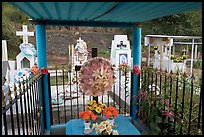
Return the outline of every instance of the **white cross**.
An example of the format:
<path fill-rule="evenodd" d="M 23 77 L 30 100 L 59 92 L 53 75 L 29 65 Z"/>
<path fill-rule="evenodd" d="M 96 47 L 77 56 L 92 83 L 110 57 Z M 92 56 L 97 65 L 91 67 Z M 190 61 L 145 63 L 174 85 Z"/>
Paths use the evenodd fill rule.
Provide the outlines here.
<path fill-rule="evenodd" d="M 78 42 L 83 42 L 83 41 L 80 36 L 78 40 L 76 41 Z"/>
<path fill-rule="evenodd" d="M 16 35 L 19 36 L 23 36 L 23 43 L 28 44 L 28 36 L 34 36 L 34 32 L 28 32 L 27 29 L 27 25 L 23 25 L 23 31 L 16 31 Z"/>

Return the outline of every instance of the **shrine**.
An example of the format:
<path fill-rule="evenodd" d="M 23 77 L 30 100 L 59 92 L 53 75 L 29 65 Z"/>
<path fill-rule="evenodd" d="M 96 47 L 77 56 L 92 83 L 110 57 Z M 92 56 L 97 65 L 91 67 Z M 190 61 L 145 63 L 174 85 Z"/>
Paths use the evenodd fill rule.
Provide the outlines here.
<path fill-rule="evenodd" d="M 26 84 L 22 89 L 15 90 L 13 95 L 9 90 L 7 101 L 3 90 L 2 93 L 2 134 L 7 135 L 80 135 L 146 135 L 150 134 L 157 135 L 195 135 L 202 135 L 202 108 L 201 93 L 194 99 L 193 88 L 190 89 L 191 92 L 185 94 L 185 100 L 178 96 L 182 92 L 175 83 L 170 81 L 160 73 L 156 72 L 151 68 L 146 69 L 141 67 L 142 29 L 141 23 L 147 21 L 183 12 L 195 10 L 202 8 L 202 2 L 135 2 L 131 3 L 127 2 L 61 2 L 11 2 L 12 5 L 29 16 L 30 20 L 36 27 L 36 36 L 37 58 L 38 71 Z M 64 96 L 66 91 L 65 84 L 69 83 L 69 88 L 70 96 L 69 100 L 59 101 L 63 103 L 53 108 L 50 89 L 52 80 L 48 71 L 48 65 L 46 39 L 46 29 L 50 26 L 61 26 L 110 27 L 127 28 L 132 30 L 131 47 L 126 35 L 120 36 L 115 36 L 112 45 L 110 61 L 96 56 L 87 61 L 86 45 L 80 37 L 74 49 L 73 47 L 73 61 L 76 73 L 80 73 L 80 77 L 76 77 L 76 95 L 80 92 L 79 88 L 83 87 L 81 99 L 72 100 L 71 95 L 72 82 L 67 78 L 71 78 L 70 70 L 66 70 L 66 74 L 62 71 L 61 80 L 57 79 L 57 70 L 56 73 L 56 83 L 61 82 Z M 116 68 L 124 64 L 130 67 L 133 73 L 129 82 L 131 83 L 128 102 L 126 100 L 126 95 L 122 94 L 121 85 L 118 85 L 117 89 L 110 87 L 121 83 L 123 75 L 115 70 L 112 65 L 115 65 Z M 154 76 L 156 76 L 156 80 L 162 87 L 167 84 L 171 86 L 170 96 L 166 89 L 160 88 L 164 94 L 150 93 L 148 89 L 149 84 L 153 86 Z M 167 53 L 168 60 L 171 57 L 168 51 L 165 52 L 164 46 L 171 48 L 169 38 L 164 38 L 162 46 L 157 45 L 161 55 L 160 57 L 161 61 Z M 32 46 L 25 42 L 21 47 L 22 53 L 24 50 L 24 45 L 28 46 L 30 52 L 35 53 Z M 105 120 L 97 124 L 96 119 L 101 116 Z M 56 91 L 57 100 L 59 97 L 58 86 L 56 86 Z M 163 69 L 164 60 L 162 60 L 159 67 Z M 22 110 L 14 115 L 13 110 Z M 101 96 L 101 101 L 98 100 L 97 96 Z M 107 93 L 107 98 L 102 97 Z M 121 79 L 117 76 L 121 74 Z M 171 90 L 176 88 L 175 92 Z M 188 90 L 184 86 L 184 90 Z M 8 116 L 9 111 L 11 115 Z M 23 106 L 22 100 L 25 105 Z"/>

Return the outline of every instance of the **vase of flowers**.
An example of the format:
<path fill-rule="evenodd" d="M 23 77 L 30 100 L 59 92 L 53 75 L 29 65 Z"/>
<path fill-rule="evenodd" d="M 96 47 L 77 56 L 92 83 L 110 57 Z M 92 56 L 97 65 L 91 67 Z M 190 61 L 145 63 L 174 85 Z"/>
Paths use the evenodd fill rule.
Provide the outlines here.
<path fill-rule="evenodd" d="M 113 128 L 110 122 L 106 120 L 107 121 L 102 121 L 102 122 L 98 124 L 99 123 L 93 124 L 92 129 L 95 129 L 96 133 L 96 134 L 105 135 L 119 135 L 118 131 L 117 130 L 113 130 Z"/>
<path fill-rule="evenodd" d="M 84 121 L 85 130 L 90 129 L 91 121 L 95 121 L 96 119 L 96 115 L 91 111 L 89 110 L 84 111 L 79 113 L 79 118 L 82 118 Z"/>
<path fill-rule="evenodd" d="M 106 120 L 102 117 L 103 111 L 106 107 L 106 104 L 105 104 L 100 101 L 98 101 L 98 103 L 94 100 L 90 101 L 89 100 L 87 107 L 86 105 L 86 109 L 92 111 L 97 117 L 96 122 L 100 122 L 104 120 Z"/>
<path fill-rule="evenodd" d="M 103 112 L 103 113 L 111 124 L 112 125 L 114 125 L 114 118 L 118 116 L 118 111 L 115 107 L 111 106 L 110 106 L 106 108 L 105 108 Z"/>
<path fill-rule="evenodd" d="M 85 129 L 84 127 L 85 130 L 90 129 L 91 124 L 92 123 L 88 121 L 84 121 L 84 123 Z"/>

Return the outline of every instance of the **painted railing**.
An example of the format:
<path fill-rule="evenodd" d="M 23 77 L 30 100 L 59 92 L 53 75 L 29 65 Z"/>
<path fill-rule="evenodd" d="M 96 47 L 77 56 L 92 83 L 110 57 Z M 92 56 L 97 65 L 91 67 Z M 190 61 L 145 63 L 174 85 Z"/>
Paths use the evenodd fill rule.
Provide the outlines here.
<path fill-rule="evenodd" d="M 80 112 L 85 110 L 86 106 L 89 101 L 93 100 L 93 96 L 84 95 L 86 94 L 82 93 L 78 82 L 77 81 L 80 76 L 79 72 L 80 68 L 76 67 L 74 71 L 62 70 L 55 70 L 55 77 L 52 73 L 52 77 L 49 72 L 48 77 L 50 86 L 50 96 L 51 100 L 50 104 L 52 104 L 51 107 L 51 125 L 65 124 L 66 123 L 70 120 L 72 119 L 79 118 L 79 114 Z M 127 90 L 127 84 L 125 84 L 124 89 L 118 88 L 117 92 L 115 86 L 113 86 L 112 91 L 109 91 L 107 95 L 99 96 L 97 101 L 101 101 L 101 102 L 106 104 L 106 106 L 113 106 L 117 108 L 120 114 L 122 114 L 125 116 L 130 116 L 130 96 L 131 92 Z M 123 72 L 119 72 L 119 84 L 118 86 L 122 85 L 121 77 Z M 129 79 L 125 78 L 125 82 L 127 83 Z M 126 77 L 126 74 L 125 76 L 122 77 Z M 120 71 L 122 70 L 117 70 Z"/>
<path fill-rule="evenodd" d="M 22 82 L 16 83 L 14 84 L 14 88 L 12 89 L 9 88 L 7 94 L 6 92 L 2 90 L 2 135 L 39 135 L 44 134 L 44 105 L 43 101 L 40 101 L 40 98 L 43 97 L 43 92 L 41 86 L 40 87 L 43 78 L 43 74 L 39 70 L 34 76 L 26 79 L 27 78 L 22 77 Z"/>
<path fill-rule="evenodd" d="M 185 73 L 183 74 L 178 72 L 177 74 L 169 73 L 150 68 L 143 68 L 141 75 L 141 86 L 136 97 L 138 101 L 137 105 L 139 109 L 136 111 L 140 123 L 146 126 L 148 130 L 148 134 L 174 135 L 201 135 L 202 133 L 202 80 L 201 82 L 202 77 L 193 75 L 188 77 Z"/>

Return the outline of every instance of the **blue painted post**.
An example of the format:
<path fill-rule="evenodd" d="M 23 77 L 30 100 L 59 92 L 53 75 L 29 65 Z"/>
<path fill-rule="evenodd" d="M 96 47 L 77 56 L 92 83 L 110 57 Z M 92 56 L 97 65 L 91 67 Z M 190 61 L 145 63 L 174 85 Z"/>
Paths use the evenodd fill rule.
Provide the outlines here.
<path fill-rule="evenodd" d="M 139 24 L 138 23 L 135 27 L 134 25 L 133 32 L 133 44 L 132 48 L 133 60 L 133 66 L 136 65 L 138 65 L 140 69 L 141 63 L 141 29 Z M 138 86 L 138 80 L 139 80 L 137 75 L 133 74 L 132 95 L 133 97 L 137 95 L 138 88 L 139 84 Z M 132 104 L 132 108 L 131 115 L 133 120 L 137 119 L 136 118 L 136 110 L 138 109 L 136 105 L 137 102 L 136 98 L 131 98 L 133 99 L 131 103 L 134 103 Z"/>
<path fill-rule="evenodd" d="M 45 25 L 41 24 L 37 24 L 36 27 L 36 37 L 37 51 L 37 55 L 38 67 L 39 69 L 44 67 L 47 68 L 47 63 L 46 46 L 46 30 Z M 45 124 L 46 130 L 50 131 L 51 128 L 50 113 L 49 97 L 48 82 L 48 75 L 46 74 L 43 79 L 43 86 L 41 87 L 45 88 L 43 90 L 44 94 L 44 98 L 43 98 L 45 102 L 45 116 L 47 116 L 43 119 L 46 121 L 46 126 Z"/>

